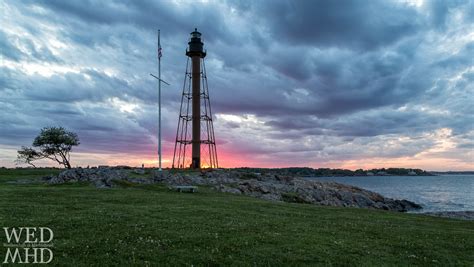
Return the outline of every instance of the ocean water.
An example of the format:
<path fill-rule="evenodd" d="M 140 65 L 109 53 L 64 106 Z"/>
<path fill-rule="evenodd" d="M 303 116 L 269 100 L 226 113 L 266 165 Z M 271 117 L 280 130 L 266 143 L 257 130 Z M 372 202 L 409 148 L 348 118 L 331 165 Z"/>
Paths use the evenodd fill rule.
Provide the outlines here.
<path fill-rule="evenodd" d="M 406 199 L 422 205 L 424 209 L 420 212 L 443 211 L 465 211 L 467 210 L 474 211 L 474 175 L 442 175 L 438 176 L 378 176 L 356 177 L 325 177 L 307 178 L 325 181 L 332 181 L 340 183 L 352 185 L 365 189 L 379 193 L 384 196 L 397 199 Z"/>

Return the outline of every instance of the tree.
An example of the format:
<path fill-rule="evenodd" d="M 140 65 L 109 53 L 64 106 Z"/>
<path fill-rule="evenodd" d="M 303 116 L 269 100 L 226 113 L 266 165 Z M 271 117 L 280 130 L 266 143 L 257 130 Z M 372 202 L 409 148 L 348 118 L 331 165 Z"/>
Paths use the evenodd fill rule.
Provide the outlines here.
<path fill-rule="evenodd" d="M 70 152 L 73 146 L 76 146 L 80 144 L 77 134 L 66 130 L 62 127 L 46 127 L 41 130 L 39 135 L 34 139 L 33 144 L 34 148 L 22 146 L 21 150 L 18 151 L 17 162 L 20 163 L 25 163 L 30 165 L 36 167 L 33 163 L 33 161 L 44 159 L 48 159 L 56 161 L 58 164 L 62 165 L 66 168 L 71 169 L 70 158 Z"/>

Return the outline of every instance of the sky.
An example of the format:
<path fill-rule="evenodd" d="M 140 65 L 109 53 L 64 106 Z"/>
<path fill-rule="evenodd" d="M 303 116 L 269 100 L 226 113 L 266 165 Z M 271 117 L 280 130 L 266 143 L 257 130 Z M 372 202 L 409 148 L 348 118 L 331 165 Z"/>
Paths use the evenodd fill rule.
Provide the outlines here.
<path fill-rule="evenodd" d="M 474 170 L 474 1 L 380 1 L 358 0 L 326 1 L 293 0 L 231 1 L 93 1 L 80 0 L 20 1 L 2 0 L 1 6 L 0 49 L 0 166 L 14 167 L 17 149 L 30 145 L 43 126 L 62 126 L 78 134 L 82 143 L 72 151 L 72 165 L 110 165 L 157 166 L 158 93 L 157 82 L 148 73 L 157 73 L 157 29 L 161 29 L 162 59 L 162 78 L 171 85 L 162 87 L 163 166 L 171 166 L 182 89 L 187 57 L 185 53 L 190 32 L 197 28 L 202 34 L 207 55 L 205 59 L 220 167 L 278 167 L 301 166 L 358 169 L 389 167 L 420 168 L 430 170 Z M 40 166 L 55 166 L 53 162 L 43 161 Z"/>

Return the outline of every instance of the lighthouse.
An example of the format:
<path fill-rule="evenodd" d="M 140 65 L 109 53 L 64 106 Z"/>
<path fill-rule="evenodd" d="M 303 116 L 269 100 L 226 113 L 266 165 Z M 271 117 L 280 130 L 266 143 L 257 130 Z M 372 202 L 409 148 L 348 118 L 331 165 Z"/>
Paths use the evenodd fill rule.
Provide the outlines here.
<path fill-rule="evenodd" d="M 201 119 L 200 98 L 201 66 L 200 68 L 202 58 L 203 60 L 206 54 L 203 50 L 203 44 L 201 40 L 201 33 L 196 30 L 191 33 L 191 37 L 188 43 L 189 46 L 187 52 L 186 50 L 186 55 L 191 58 L 192 72 L 192 159 L 191 168 L 200 168 L 201 164 L 201 152 L 200 154 L 201 136 L 200 132 L 201 130 L 200 123 Z"/>
<path fill-rule="evenodd" d="M 205 65 L 204 60 L 206 54 L 200 33 L 195 29 L 190 35 L 186 56 L 188 57 L 180 110 L 180 114 L 178 122 L 173 160 L 173 168 L 190 168 L 194 169 L 207 168 L 218 168 L 217 155 L 213 123 Z M 189 153 L 189 146 L 191 146 L 191 153 Z"/>

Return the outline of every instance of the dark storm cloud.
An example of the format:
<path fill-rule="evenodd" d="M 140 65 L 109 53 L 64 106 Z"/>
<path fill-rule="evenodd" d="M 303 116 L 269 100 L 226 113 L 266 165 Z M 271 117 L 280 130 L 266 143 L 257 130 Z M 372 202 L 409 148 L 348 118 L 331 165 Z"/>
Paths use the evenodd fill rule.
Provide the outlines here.
<path fill-rule="evenodd" d="M 266 160 L 265 152 L 275 155 L 286 150 L 295 161 L 312 157 L 319 161 L 354 158 L 358 154 L 376 155 L 379 151 L 365 146 L 381 146 L 388 136 L 396 137 L 407 135 L 413 138 L 444 128 L 450 128 L 453 136 L 463 136 L 473 130 L 472 94 L 474 45 L 472 41 L 474 10 L 472 1 L 426 1 L 420 6 L 411 5 L 410 1 L 232 1 L 207 3 L 174 1 L 53 1 L 5 2 L 4 28 L 0 32 L 0 44 L 2 59 L 0 78 L 1 129 L 0 144 L 19 145 L 29 141 L 42 126 L 60 124 L 79 132 L 83 142 L 83 151 L 112 152 L 126 151 L 140 153 L 155 146 L 157 84 L 148 74 L 156 72 L 156 28 L 162 28 L 163 62 L 163 76 L 172 86 L 163 86 L 164 140 L 173 143 L 186 61 L 185 52 L 189 32 L 196 27 L 202 32 L 208 53 L 206 61 L 213 112 L 237 116 L 245 121 L 216 119 L 218 142 L 226 149 L 259 155 Z M 435 143 L 431 139 L 425 142 L 415 139 L 402 145 L 387 148 L 384 155 L 390 157 L 415 154 Z M 469 147 L 469 141 L 460 138 L 459 148 Z"/>
<path fill-rule="evenodd" d="M 336 49 L 318 49 L 312 53 L 298 52 L 288 48 L 284 56 L 278 56 L 282 53 L 274 53 L 274 57 L 270 56 L 268 66 L 284 76 L 277 78 L 271 77 L 264 82 L 258 82 L 262 73 L 246 75 L 246 79 L 237 84 L 224 81 L 216 86 L 236 93 L 244 101 L 233 104 L 231 100 L 226 101 L 223 97 L 218 99 L 223 109 L 234 113 L 240 104 L 248 110 L 261 115 L 296 114 L 314 115 L 325 117 L 389 105 L 400 105 L 428 90 L 430 81 L 418 79 L 417 72 L 422 70 L 414 69 L 412 74 L 406 75 L 405 71 L 408 67 L 413 66 L 413 56 L 408 53 L 404 44 L 389 53 L 382 53 L 370 52 L 360 55 L 356 52 Z M 262 93 L 249 97 L 244 96 L 252 89 Z M 294 90 L 300 88 L 304 89 L 308 94 L 302 95 Z M 291 59 L 285 61 L 286 55 Z M 425 68 L 420 64 L 419 68 Z"/>
<path fill-rule="evenodd" d="M 369 112 L 355 113 L 351 115 L 337 118 L 327 119 L 320 119 L 316 117 L 306 117 L 297 121 L 292 117 L 285 117 L 267 121 L 266 124 L 276 129 L 283 130 L 288 129 L 300 131 L 308 135 L 328 135 L 335 136 L 356 137 L 360 136 L 367 137 L 390 134 L 402 134 L 408 132 L 421 132 L 431 128 L 435 129 L 440 127 L 440 121 L 446 120 L 446 116 L 425 115 L 413 110 L 409 111 L 399 111 L 391 109 L 387 109 L 374 112 Z"/>
<path fill-rule="evenodd" d="M 316 62 L 315 57 L 307 53 L 301 51 L 301 49 L 289 49 L 282 47 L 277 51 L 270 51 L 275 56 L 267 58 L 265 64 L 271 67 L 278 72 L 291 79 L 298 81 L 306 81 L 311 78 L 315 67 Z"/>
<path fill-rule="evenodd" d="M 243 8 L 260 15 L 255 17 L 256 22 L 263 23 L 263 30 L 271 35 L 272 41 L 293 44 L 304 44 L 343 47 L 359 47 L 363 49 L 371 49 L 382 45 L 386 45 L 396 41 L 405 36 L 416 33 L 422 25 L 413 9 L 387 1 L 359 1 L 353 0 L 349 1 L 257 1 Z M 237 9 L 242 7 L 236 4 Z"/>
<path fill-rule="evenodd" d="M 135 25 L 139 27 L 151 30 L 155 30 L 157 25 L 167 29 L 168 33 L 185 36 L 181 31 L 184 29 L 192 29 L 194 27 L 205 27 L 208 37 L 205 39 L 209 41 L 220 40 L 235 41 L 225 22 L 225 17 L 217 5 L 208 5 L 205 9 L 197 3 L 190 3 L 179 6 L 173 5 L 171 1 L 108 1 L 104 2 L 90 1 L 51 1 L 39 1 L 42 6 L 47 7 L 65 16 L 73 16 L 77 19 L 93 24 L 114 25 L 114 24 L 129 25 Z"/>

